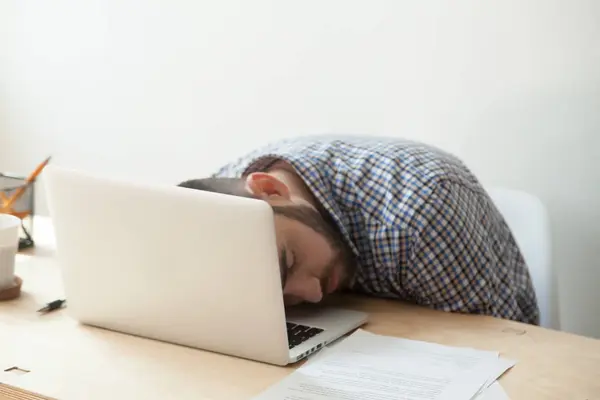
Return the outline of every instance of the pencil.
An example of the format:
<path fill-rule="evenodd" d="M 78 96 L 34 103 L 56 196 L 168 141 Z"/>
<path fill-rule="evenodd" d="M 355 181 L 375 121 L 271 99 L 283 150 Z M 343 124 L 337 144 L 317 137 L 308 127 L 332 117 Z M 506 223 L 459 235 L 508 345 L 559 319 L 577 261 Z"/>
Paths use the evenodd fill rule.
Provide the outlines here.
<path fill-rule="evenodd" d="M 52 157 L 48 157 L 48 158 L 38 165 L 36 168 L 27 178 L 24 185 L 20 186 L 15 192 L 2 207 L 6 209 L 10 209 L 15 202 L 22 196 L 25 191 L 29 186 L 39 175 L 50 161 Z"/>

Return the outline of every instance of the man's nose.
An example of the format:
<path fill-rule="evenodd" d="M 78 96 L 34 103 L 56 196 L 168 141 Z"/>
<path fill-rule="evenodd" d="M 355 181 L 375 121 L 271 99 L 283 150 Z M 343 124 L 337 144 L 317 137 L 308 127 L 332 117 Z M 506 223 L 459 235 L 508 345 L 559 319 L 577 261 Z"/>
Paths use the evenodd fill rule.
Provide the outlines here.
<path fill-rule="evenodd" d="M 323 295 L 320 281 L 318 278 L 308 277 L 301 278 L 299 277 L 295 277 L 288 280 L 284 290 L 284 295 L 293 296 L 301 299 L 306 302 L 315 303 L 322 301 Z"/>

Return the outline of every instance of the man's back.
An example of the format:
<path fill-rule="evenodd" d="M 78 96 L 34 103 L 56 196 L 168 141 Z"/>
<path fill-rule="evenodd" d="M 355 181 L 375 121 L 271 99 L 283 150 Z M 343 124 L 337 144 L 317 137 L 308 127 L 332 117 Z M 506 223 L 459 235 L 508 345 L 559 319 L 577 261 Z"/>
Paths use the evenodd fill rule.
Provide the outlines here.
<path fill-rule="evenodd" d="M 523 258 L 506 223 L 477 179 L 459 159 L 443 151 L 420 143 L 389 138 L 325 135 L 285 140 L 267 145 L 220 169 L 214 177 L 238 177 L 254 172 L 267 170 L 275 161 L 283 160 L 291 164 L 320 204 L 334 222 L 347 244 L 356 256 L 358 268 L 350 289 L 377 296 L 402 299 L 446 311 L 480 313 L 537 324 L 539 317 L 533 287 Z"/>

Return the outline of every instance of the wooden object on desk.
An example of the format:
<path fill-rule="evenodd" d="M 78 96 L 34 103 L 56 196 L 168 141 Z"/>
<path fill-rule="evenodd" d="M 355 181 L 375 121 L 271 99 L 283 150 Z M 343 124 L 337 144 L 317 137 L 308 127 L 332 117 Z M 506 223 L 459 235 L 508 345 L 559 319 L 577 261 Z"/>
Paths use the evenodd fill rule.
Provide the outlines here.
<path fill-rule="evenodd" d="M 15 299 L 19 297 L 21 293 L 22 282 L 23 283 L 21 278 L 15 275 L 14 279 L 14 283 L 11 287 L 4 289 L 0 290 L 0 301 L 6 301 Z"/>
<path fill-rule="evenodd" d="M 44 245 L 38 235 L 38 247 L 29 255 L 20 256 L 17 265 L 17 273 L 24 278 L 23 294 L 20 299 L 0 304 L 0 382 L 0 400 L 48 399 L 31 393 L 41 393 L 51 398 L 96 400 L 128 398 L 152 399 L 249 399 L 292 372 L 294 367 L 282 368 L 80 325 L 69 318 L 63 309 L 41 317 L 35 311 L 45 303 L 63 296 L 60 279 L 52 248 Z M 498 351 L 505 357 L 518 360 L 518 364 L 499 380 L 511 400 L 528 399 L 591 399 L 600 396 L 600 341 L 570 334 L 487 317 L 443 313 L 391 301 L 347 297 L 335 300 L 344 306 L 369 312 L 372 320 L 365 328 L 370 332 L 451 345 Z M 1 371 L 14 366 L 31 371 L 21 375 Z M 37 234 L 45 229 L 36 225 Z"/>

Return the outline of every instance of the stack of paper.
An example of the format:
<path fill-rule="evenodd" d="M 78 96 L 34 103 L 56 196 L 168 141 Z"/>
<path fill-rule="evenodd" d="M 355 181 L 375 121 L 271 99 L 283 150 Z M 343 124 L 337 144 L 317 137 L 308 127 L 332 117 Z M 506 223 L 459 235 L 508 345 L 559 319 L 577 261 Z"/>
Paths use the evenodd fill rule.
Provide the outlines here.
<path fill-rule="evenodd" d="M 497 352 L 484 351 L 467 348 L 460 348 L 372 334 L 363 330 L 359 330 L 334 346 L 322 350 L 296 371 L 255 398 L 257 400 L 319 400 L 323 399 L 360 400 L 503 400 L 508 398 L 496 380 L 507 370 L 515 365 L 515 361 L 500 358 Z"/>

